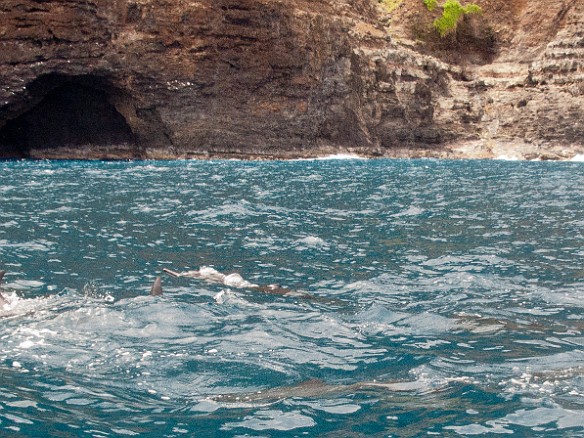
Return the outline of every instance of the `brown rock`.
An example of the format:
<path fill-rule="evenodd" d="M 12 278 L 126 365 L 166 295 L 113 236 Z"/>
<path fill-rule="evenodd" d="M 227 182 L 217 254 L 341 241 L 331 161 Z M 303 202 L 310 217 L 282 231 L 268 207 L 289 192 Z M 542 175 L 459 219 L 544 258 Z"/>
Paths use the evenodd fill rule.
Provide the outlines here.
<path fill-rule="evenodd" d="M 548 16 L 530 2 L 493 0 L 484 1 L 485 17 L 465 24 L 451 47 L 408 42 L 413 23 L 422 0 L 405 0 L 393 17 L 404 24 L 389 28 L 396 38 L 390 40 L 374 0 L 202 0 L 189 2 L 172 0 L 3 0 L 0 11 L 0 157 L 67 158 L 182 158 L 187 157 L 293 158 L 348 151 L 370 156 L 482 156 L 501 150 L 500 144 L 521 144 L 521 154 L 545 155 L 546 144 L 570 151 L 583 150 L 583 2 L 553 0 L 546 4 Z M 459 49 L 467 58 L 451 54 Z M 486 41 L 484 35 L 498 36 Z"/>

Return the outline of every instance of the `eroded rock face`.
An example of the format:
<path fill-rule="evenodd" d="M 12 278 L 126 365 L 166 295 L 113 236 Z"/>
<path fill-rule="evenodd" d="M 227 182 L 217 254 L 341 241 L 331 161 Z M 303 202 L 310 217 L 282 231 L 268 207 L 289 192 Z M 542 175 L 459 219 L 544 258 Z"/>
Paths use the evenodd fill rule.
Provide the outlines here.
<path fill-rule="evenodd" d="M 300 156 L 320 148 L 335 148 L 342 145 L 368 147 L 371 143 L 359 127 L 359 96 L 354 89 L 354 43 L 348 34 L 352 21 L 374 16 L 367 2 L 356 8 L 349 4 L 333 6 L 325 1 L 311 3 L 250 0 L 206 0 L 195 2 L 139 0 L 46 1 L 6 0 L 0 12 L 2 55 L 0 62 L 0 146 L 0 154 L 40 157 L 74 156 L 99 158 L 200 156 L 221 155 L 253 157 Z M 128 137 L 115 132 L 102 136 L 83 137 L 87 130 L 116 130 L 103 120 L 104 110 L 95 109 L 108 106 L 123 118 L 132 135 Z M 57 90 L 69 96 L 82 89 L 79 100 L 88 100 L 88 94 L 101 96 L 100 102 L 81 111 L 82 104 L 76 105 L 51 98 Z M 62 123 L 71 125 L 66 136 L 59 124 L 59 115 Z M 75 120 L 78 114 L 80 119 L 94 118 L 96 127 L 88 126 L 87 120 Z M 55 134 L 43 145 L 38 136 Z M 50 119 L 42 120 L 42 111 L 52 112 Z M 26 135 L 27 131 L 39 129 L 39 135 Z M 78 127 L 80 138 L 69 135 Z"/>
<path fill-rule="evenodd" d="M 0 157 L 75 158 L 159 158 L 200 157 L 291 158 L 350 151 L 371 156 L 486 156 L 496 154 L 496 145 L 520 143 L 524 155 L 534 154 L 546 147 L 567 148 L 572 152 L 582 144 L 582 6 L 580 0 L 560 17 L 562 28 L 543 42 L 509 41 L 509 47 L 529 44 L 529 55 L 514 63 L 512 52 L 504 50 L 485 65 L 460 67 L 421 53 L 415 45 L 404 46 L 393 42 L 382 27 L 376 3 L 369 0 L 206 0 L 187 2 L 172 0 L 4 0 L 0 6 Z"/>
<path fill-rule="evenodd" d="M 464 40 L 469 46 L 463 52 L 468 58 L 462 57 L 457 64 L 447 66 L 450 76 L 447 95 L 436 98 L 433 123 L 449 131 L 453 139 L 439 151 L 441 155 L 460 157 L 491 157 L 502 156 L 531 159 L 565 159 L 584 152 L 584 1 L 550 0 L 544 3 L 521 0 L 476 0 L 484 9 L 483 16 L 472 19 L 479 21 L 481 29 L 494 37 L 496 45 L 481 53 L 480 45 L 472 47 L 473 40 Z M 403 38 L 410 36 L 416 19 L 424 13 L 423 5 L 416 0 L 404 0 L 403 7 L 396 11 L 395 21 L 401 23 L 397 32 Z M 429 46 L 438 53 L 439 48 L 431 44 L 417 44 L 416 49 L 427 54 Z M 472 20 L 463 23 L 467 28 L 462 34 L 468 34 Z M 448 44 L 447 40 L 441 43 L 442 47 Z"/>

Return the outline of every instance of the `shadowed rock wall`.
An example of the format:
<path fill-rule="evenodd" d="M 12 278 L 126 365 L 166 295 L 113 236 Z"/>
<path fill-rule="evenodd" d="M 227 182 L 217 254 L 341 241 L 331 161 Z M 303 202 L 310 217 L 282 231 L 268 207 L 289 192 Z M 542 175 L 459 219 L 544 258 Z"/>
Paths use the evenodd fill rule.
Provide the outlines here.
<path fill-rule="evenodd" d="M 385 148 L 404 143 L 435 143 L 442 138 L 441 130 L 432 125 L 432 91 L 423 79 L 408 77 L 400 86 L 394 83 L 409 74 L 399 63 L 417 64 L 407 56 L 383 52 L 390 41 L 378 27 L 375 6 L 366 0 L 343 2 L 316 1 L 222 0 L 190 2 L 139 0 L 95 0 L 63 1 L 5 0 L 0 7 L 2 56 L 0 62 L 0 155 L 9 156 L 107 158 L 148 157 L 238 156 L 267 158 L 309 156 L 342 151 L 354 151 L 370 155 L 383 155 Z M 88 93 L 99 94 L 122 117 L 131 132 L 131 140 L 116 141 L 116 135 L 87 138 L 62 137 L 66 144 L 56 145 L 59 136 L 49 138 L 46 145 L 18 138 L 15 134 L 26 118 L 29 129 L 35 129 L 30 114 L 56 89 L 79 90 L 80 83 Z M 62 123 L 70 123 L 70 117 L 63 113 Z M 58 116 L 43 124 L 58 123 Z M 41 128 L 42 133 L 51 132 L 50 126 Z"/>

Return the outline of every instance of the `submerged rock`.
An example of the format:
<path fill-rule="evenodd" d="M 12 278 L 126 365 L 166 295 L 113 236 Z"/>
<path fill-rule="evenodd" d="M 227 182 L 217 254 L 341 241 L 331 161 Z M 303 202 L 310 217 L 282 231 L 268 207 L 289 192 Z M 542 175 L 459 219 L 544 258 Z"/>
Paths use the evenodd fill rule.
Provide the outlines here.
<path fill-rule="evenodd" d="M 165 0 L 97 0 L 43 3 L 31 0 L 6 0 L 0 8 L 0 157 L 65 158 L 190 158 L 225 157 L 265 159 L 307 157 L 337 153 L 353 153 L 369 156 L 491 157 L 516 154 L 523 158 L 567 158 L 584 151 L 583 46 L 584 12 L 582 2 L 549 2 L 546 16 L 531 4 L 510 12 L 506 29 L 516 35 L 485 57 L 474 57 L 467 66 L 459 56 L 454 63 L 434 57 L 430 45 L 408 42 L 406 33 L 392 40 L 374 0 L 315 1 L 287 0 L 203 0 L 188 3 Z M 412 20 L 406 13 L 418 0 L 405 0 L 394 16 Z M 485 6 L 484 27 L 497 20 Z M 537 22 L 547 24 L 545 38 L 538 34 Z"/>

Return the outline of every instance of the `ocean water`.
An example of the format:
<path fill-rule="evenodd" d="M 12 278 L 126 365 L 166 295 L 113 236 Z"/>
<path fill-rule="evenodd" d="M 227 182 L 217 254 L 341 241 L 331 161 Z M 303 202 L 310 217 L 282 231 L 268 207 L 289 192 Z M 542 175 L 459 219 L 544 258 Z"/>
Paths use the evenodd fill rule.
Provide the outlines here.
<path fill-rule="evenodd" d="M 276 162 L 86 162 L 0 161 L 0 268 L 7 271 L 4 288 L 10 303 L 0 306 L 0 436 L 102 437 L 125 436 L 168 437 L 359 437 L 478 436 L 565 437 L 584 436 L 584 164 L 578 163 L 410 160 L 333 160 Z M 294 293 L 280 294 L 161 274 L 163 268 L 182 271 L 210 267 L 224 273 L 236 272 L 255 285 L 280 284 Z M 147 296 L 155 276 L 162 275 L 164 296 Z"/>

